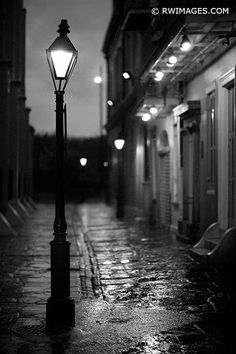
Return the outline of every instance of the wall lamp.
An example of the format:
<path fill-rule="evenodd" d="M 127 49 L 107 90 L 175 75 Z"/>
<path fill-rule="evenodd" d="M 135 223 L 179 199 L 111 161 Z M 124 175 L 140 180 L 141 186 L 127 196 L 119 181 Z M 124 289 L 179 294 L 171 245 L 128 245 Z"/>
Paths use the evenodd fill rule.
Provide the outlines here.
<path fill-rule="evenodd" d="M 131 78 L 131 77 L 130 73 L 126 72 L 123 72 L 122 75 L 125 80 L 127 80 Z"/>
<path fill-rule="evenodd" d="M 151 114 L 149 113 L 144 113 L 142 116 L 142 121 L 146 122 L 150 120 L 151 118 Z"/>
<path fill-rule="evenodd" d="M 180 48 L 181 51 L 188 51 L 190 50 L 192 45 L 187 35 L 188 34 L 183 34 L 181 43 Z"/>
<path fill-rule="evenodd" d="M 168 60 L 168 61 L 167 65 L 170 66 L 174 66 L 177 62 L 177 57 L 175 55 L 171 55 Z"/>
<path fill-rule="evenodd" d="M 158 70 L 155 74 L 155 78 L 153 78 L 157 81 L 161 81 L 163 79 L 164 75 L 164 73 L 160 70 Z"/>
<path fill-rule="evenodd" d="M 123 78 L 127 81 L 128 81 L 130 80 L 134 85 L 134 83 L 136 79 L 136 77 L 129 72 L 126 71 L 122 73 Z"/>
<path fill-rule="evenodd" d="M 103 81 L 101 76 L 95 76 L 94 79 L 94 83 L 99 84 L 103 83 L 101 82 Z"/>
<path fill-rule="evenodd" d="M 114 105 L 114 101 L 110 99 L 108 100 L 107 101 L 108 106 L 112 107 Z"/>
<path fill-rule="evenodd" d="M 158 111 L 157 107 L 153 106 L 151 107 L 150 107 L 149 111 L 152 115 L 156 115 L 158 112 Z"/>

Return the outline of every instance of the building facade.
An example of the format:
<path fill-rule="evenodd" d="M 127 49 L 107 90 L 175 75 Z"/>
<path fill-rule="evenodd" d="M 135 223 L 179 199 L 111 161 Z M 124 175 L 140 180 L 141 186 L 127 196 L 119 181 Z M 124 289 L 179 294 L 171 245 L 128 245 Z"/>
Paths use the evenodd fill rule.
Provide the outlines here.
<path fill-rule="evenodd" d="M 2 0 L 0 11 L 0 208 L 2 220 L 5 220 L 7 226 L 7 220 L 11 221 L 15 220 L 16 213 L 12 210 L 14 202 L 17 208 L 21 208 L 22 213 L 24 208 L 20 203 L 26 203 L 26 199 L 32 195 L 32 148 L 33 130 L 29 125 L 29 117 L 30 109 L 26 107 L 25 86 L 25 17 L 26 13 L 21 0 L 13 1 Z M 9 203 L 12 203 L 11 210 L 9 212 Z"/>
<path fill-rule="evenodd" d="M 189 9 L 186 13 L 167 14 L 168 9 L 175 9 L 175 1 L 130 1 L 114 1 L 113 13 L 106 35 L 103 48 L 107 61 L 108 79 L 108 98 L 113 104 L 109 107 L 107 128 L 109 145 L 110 167 L 110 180 L 109 184 L 110 200 L 117 207 L 117 216 L 143 217 L 173 231 L 184 241 L 195 244 L 194 253 L 206 262 L 221 262 L 223 258 L 232 258 L 235 251 L 236 202 L 235 155 L 235 87 L 236 45 L 236 12 L 226 1 L 223 6 L 214 4 L 215 10 L 208 9 L 209 14 L 196 14 L 188 1 L 181 1 L 182 8 Z M 123 150 L 115 150 L 114 141 L 120 133 L 126 141 Z M 194 8 L 202 9 L 204 5 L 202 1 L 194 1 Z"/>

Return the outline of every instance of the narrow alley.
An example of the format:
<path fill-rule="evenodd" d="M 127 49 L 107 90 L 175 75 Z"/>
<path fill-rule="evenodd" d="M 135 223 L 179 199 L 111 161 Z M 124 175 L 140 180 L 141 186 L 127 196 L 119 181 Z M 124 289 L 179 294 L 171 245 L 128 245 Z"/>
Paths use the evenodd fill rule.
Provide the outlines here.
<path fill-rule="evenodd" d="M 0 9 L 0 354 L 228 354 L 235 353 L 234 326 L 236 311 L 235 271 L 236 255 L 236 37 L 236 9 L 231 0 L 209 2 L 198 0 L 111 0 L 63 1 L 3 0 Z"/>
<path fill-rule="evenodd" d="M 102 202 L 92 202 L 80 204 L 69 204 L 67 208 L 68 236 L 71 243 L 71 262 L 70 266 L 71 284 L 71 296 L 76 302 L 76 326 L 70 331 L 50 336 L 45 334 L 45 318 L 46 302 L 50 294 L 50 282 L 49 243 L 52 238 L 53 205 L 49 203 L 39 204 L 37 211 L 31 211 L 31 217 L 27 219 L 16 236 L 1 237 L 1 299 L 0 311 L 1 338 L 0 342 L 1 354 L 27 353 L 155 353 L 233 353 L 233 331 L 230 319 L 234 316 L 235 292 L 233 285 L 233 275 L 229 270 L 204 266 L 191 259 L 187 252 L 189 246 L 176 240 L 174 235 L 157 228 L 149 226 L 141 220 L 131 221 L 127 219 L 120 221 L 114 217 L 113 210 Z"/>

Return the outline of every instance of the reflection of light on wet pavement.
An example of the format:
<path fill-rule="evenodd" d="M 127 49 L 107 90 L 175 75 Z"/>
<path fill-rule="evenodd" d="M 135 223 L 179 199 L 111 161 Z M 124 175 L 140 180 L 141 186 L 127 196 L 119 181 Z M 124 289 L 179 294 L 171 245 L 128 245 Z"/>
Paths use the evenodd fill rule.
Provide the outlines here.
<path fill-rule="evenodd" d="M 105 213 L 100 219 L 101 209 L 99 205 L 93 212 L 85 221 L 89 224 L 87 229 L 89 241 L 92 245 L 98 268 L 104 302 L 112 307 L 103 309 L 95 306 L 89 312 L 88 318 L 96 317 L 95 323 L 100 325 L 109 323 L 109 329 L 116 324 L 121 328 L 122 323 L 125 327 L 125 334 L 127 341 L 124 345 L 125 349 L 116 352 L 125 353 L 150 353 L 154 354 L 169 353 L 185 353 L 192 354 L 200 352 L 212 352 L 211 348 L 218 348 L 216 333 L 221 333 L 221 322 L 215 331 L 215 323 L 211 322 L 208 329 L 205 318 L 217 314 L 219 304 L 223 303 L 223 298 L 220 291 L 222 286 L 217 283 L 217 272 L 195 263 L 188 256 L 187 250 L 189 246 L 177 242 L 174 235 L 156 228 L 149 228 L 140 221 L 136 224 L 121 223 L 115 219 L 109 219 Z M 124 313 L 114 311 L 118 306 L 124 306 Z M 204 322 L 195 321 L 204 318 Z M 130 333 L 126 331 L 127 327 L 131 329 Z M 135 321 L 138 313 L 139 319 Z M 115 338 L 119 336 L 117 331 Z M 130 311 L 127 315 L 125 311 Z"/>
<path fill-rule="evenodd" d="M 106 260 L 102 263 L 107 265 L 112 264 L 112 261 Z"/>
<path fill-rule="evenodd" d="M 137 353 L 154 354 L 159 354 L 164 353 L 157 348 L 160 348 L 160 344 L 156 337 L 154 336 L 149 335 L 145 335 L 143 339 L 135 348 L 137 351 Z"/>
<path fill-rule="evenodd" d="M 127 259 L 122 259 L 120 262 L 123 264 L 124 264 L 131 262 Z"/>

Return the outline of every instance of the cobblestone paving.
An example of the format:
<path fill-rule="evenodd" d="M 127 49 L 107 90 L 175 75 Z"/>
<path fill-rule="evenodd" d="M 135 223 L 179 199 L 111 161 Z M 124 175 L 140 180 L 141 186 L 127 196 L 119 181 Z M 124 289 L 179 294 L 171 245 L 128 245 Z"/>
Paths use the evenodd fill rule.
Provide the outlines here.
<path fill-rule="evenodd" d="M 173 353 L 185 353 L 189 354 L 202 353 L 234 353 L 234 329 L 229 321 L 235 318 L 234 306 L 235 302 L 235 273 L 230 270 L 205 267 L 192 260 L 188 255 L 188 246 L 178 242 L 173 235 L 138 221 L 134 223 L 128 220 L 119 221 L 114 217 L 112 209 L 101 203 L 90 203 L 77 205 L 67 204 L 68 236 L 71 243 L 71 294 L 76 304 L 76 326 L 71 331 L 52 336 L 45 336 L 45 305 L 50 293 L 50 268 L 49 243 L 52 239 L 52 225 L 54 217 L 54 207 L 50 204 L 40 204 L 37 209 L 18 231 L 18 236 L 0 236 L 0 354 L 71 354 L 75 353 L 96 354 L 144 353 L 148 354 Z"/>
<path fill-rule="evenodd" d="M 123 353 L 160 353 L 164 352 L 173 353 L 230 353 L 234 351 L 232 344 L 232 325 L 229 319 L 234 318 L 235 304 L 234 270 L 209 267 L 198 264 L 188 256 L 188 246 L 177 241 L 174 235 L 156 228 L 151 228 L 140 222 L 133 223 L 125 222 L 120 222 L 113 218 L 109 208 L 106 213 L 101 215 L 98 204 L 88 209 L 84 206 L 80 211 L 86 233 L 96 260 L 103 298 L 109 302 L 130 307 L 153 309 L 161 311 L 173 311 L 191 319 L 193 314 L 193 321 L 182 326 L 172 328 L 153 335 L 147 335 L 137 344 L 128 349 Z"/>
<path fill-rule="evenodd" d="M 40 204 L 37 211 L 31 213 L 30 218 L 26 218 L 23 225 L 17 228 L 17 236 L 0 236 L 0 334 L 9 339 L 9 332 L 20 336 L 27 335 L 38 335 L 44 333 L 46 309 L 46 302 L 50 295 L 50 248 L 49 243 L 53 238 L 53 230 L 54 208 L 53 204 Z M 70 219 L 73 208 L 70 204 L 67 209 L 68 213 L 67 217 L 68 221 L 68 234 L 71 241 L 71 295 L 75 300 L 77 304 L 83 296 L 83 290 L 81 286 L 80 277 L 78 276 L 80 261 L 80 255 L 74 237 L 72 226 Z M 1 354 L 5 344 L 3 339 L 0 343 Z M 5 352 L 8 354 L 8 348 Z M 13 325 L 17 322 L 17 326 Z"/>

